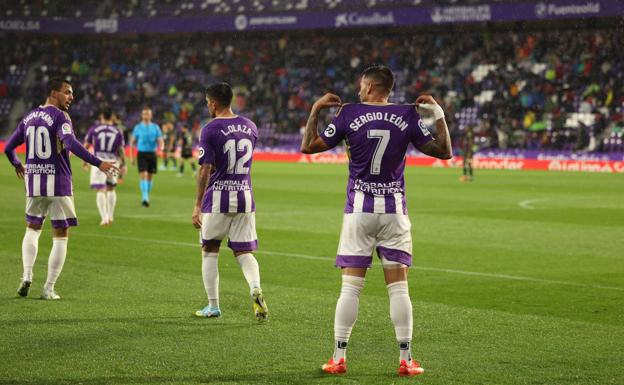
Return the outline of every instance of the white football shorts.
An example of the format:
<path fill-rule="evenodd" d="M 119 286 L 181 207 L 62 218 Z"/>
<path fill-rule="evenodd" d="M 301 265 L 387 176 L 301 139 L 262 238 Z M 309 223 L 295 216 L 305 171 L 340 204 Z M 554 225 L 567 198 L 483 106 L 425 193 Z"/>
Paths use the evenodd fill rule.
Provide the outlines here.
<path fill-rule="evenodd" d="M 411 224 L 408 215 L 400 214 L 360 213 L 345 213 L 344 216 L 336 260 L 336 267 L 349 267 L 370 268 L 372 264 L 372 256 L 375 249 L 379 257 L 389 261 L 407 266 L 412 266 L 412 249 Z"/>
<path fill-rule="evenodd" d="M 50 216 L 52 227 L 57 228 L 64 228 L 78 225 L 74 203 L 73 196 L 38 196 L 34 197 L 26 197 L 26 209 L 25 211 L 27 223 L 42 225 L 47 215 Z"/>
<path fill-rule="evenodd" d="M 202 245 L 220 245 L 222 240 L 227 236 L 228 238 L 228 247 L 236 252 L 243 251 L 252 251 L 257 249 L 258 245 L 255 221 L 255 211 L 248 213 L 202 213 L 201 216 L 202 223 L 201 234 Z"/>

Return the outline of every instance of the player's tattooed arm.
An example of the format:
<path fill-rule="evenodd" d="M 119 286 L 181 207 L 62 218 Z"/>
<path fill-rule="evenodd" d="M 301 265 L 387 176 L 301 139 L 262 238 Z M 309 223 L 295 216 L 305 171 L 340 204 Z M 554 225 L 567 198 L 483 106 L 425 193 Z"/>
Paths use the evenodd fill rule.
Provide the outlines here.
<path fill-rule="evenodd" d="M 334 106 L 340 106 L 342 103 L 340 98 L 336 95 L 329 93 L 327 93 L 313 104 L 305 129 L 300 149 L 302 153 L 311 154 L 325 151 L 330 148 L 327 145 L 319 135 L 317 130 L 318 124 L 319 114 L 322 109 Z"/>
<path fill-rule="evenodd" d="M 201 206 L 203 198 L 210 176 L 212 172 L 213 164 L 202 164 L 199 170 L 197 181 L 196 199 L 195 204 L 193 211 L 192 218 L 192 223 L 195 228 L 200 229 L 202 224 L 201 221 Z"/>
<path fill-rule="evenodd" d="M 441 159 L 452 159 L 452 154 L 451 141 L 449 131 L 444 117 L 444 113 L 442 109 L 437 103 L 433 97 L 429 95 L 422 95 L 417 99 L 416 103 L 419 114 L 428 115 L 435 119 L 435 123 L 436 129 L 433 135 L 434 140 L 428 142 L 418 148 L 422 152 L 427 155 Z"/>

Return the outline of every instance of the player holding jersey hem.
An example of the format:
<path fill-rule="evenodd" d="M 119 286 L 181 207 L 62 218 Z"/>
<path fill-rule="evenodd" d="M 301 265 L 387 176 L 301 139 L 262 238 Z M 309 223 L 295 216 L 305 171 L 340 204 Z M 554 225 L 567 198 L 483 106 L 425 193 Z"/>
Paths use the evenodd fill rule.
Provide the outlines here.
<path fill-rule="evenodd" d="M 257 249 L 257 237 L 255 225 L 255 204 L 252 191 L 250 174 L 253 150 L 258 135 L 256 125 L 248 119 L 234 114 L 231 109 L 233 94 L 231 87 L 226 83 L 216 83 L 206 89 L 206 99 L 208 110 L 214 119 L 202 128 L 199 143 L 199 161 L 200 167 L 197 183 L 196 201 L 192 216 L 192 222 L 195 228 L 201 229 L 202 249 L 202 276 L 208 300 L 208 305 L 194 314 L 199 317 L 220 317 L 218 259 L 219 248 L 223 238 L 228 237 L 228 246 L 232 249 L 250 289 L 250 293 L 254 315 L 258 321 L 268 320 L 268 309 L 260 285 L 259 266 L 252 252 Z"/>
<path fill-rule="evenodd" d="M 349 149 L 349 175 L 346 206 L 335 265 L 342 269 L 342 287 L 336 307 L 334 327 L 335 347 L 333 357 L 321 368 L 325 373 L 335 374 L 346 373 L 346 349 L 358 312 L 359 297 L 364 285 L 367 269 L 371 267 L 373 252 L 377 251 L 383 268 L 390 301 L 390 313 L 399 347 L 399 375 L 407 377 L 425 372 L 411 355 L 411 344 L 413 327 L 412 306 L 408 290 L 408 269 L 412 261 L 411 225 L 405 203 L 404 180 L 405 154 L 410 142 L 426 155 L 448 160 L 452 156 L 450 138 L 443 111 L 431 96 L 423 95 L 416 100 L 416 105 L 397 105 L 387 102 L 394 84 L 394 75 L 386 66 L 374 66 L 366 69 L 361 76 L 359 96 L 361 103 L 343 104 L 339 97 L 329 93 L 314 102 L 305 130 L 300 150 L 308 155 L 332 149 L 344 139 Z M 319 135 L 317 128 L 320 110 L 330 107 L 340 107 L 330 125 Z M 436 130 L 432 137 L 420 117 L 432 117 L 435 121 Z"/>
<path fill-rule="evenodd" d="M 100 159 L 114 162 L 124 173 L 125 169 L 125 160 L 124 151 L 125 145 L 123 135 L 119 129 L 113 123 L 113 114 L 110 107 L 104 107 L 101 112 L 98 123 L 89 129 L 85 137 L 84 146 L 88 149 L 92 147 L 94 155 Z M 100 226 L 107 226 L 112 225 L 114 218 L 114 214 L 117 197 L 115 189 L 117 185 L 117 176 L 108 174 L 101 172 L 97 167 L 93 166 L 90 169 L 90 187 L 96 191 L 96 205 L 101 217 Z M 89 169 L 85 161 L 83 167 Z"/>
<path fill-rule="evenodd" d="M 27 297 L 33 278 L 33 267 L 37 256 L 39 239 L 45 216 L 50 216 L 53 229 L 53 243 L 48 262 L 48 273 L 41 298 L 48 300 L 61 299 L 55 290 L 55 284 L 62 270 L 66 258 L 69 228 L 78 224 L 74 207 L 69 150 L 83 160 L 97 167 L 103 172 L 120 172 L 114 163 L 100 160 L 87 151 L 75 137 L 70 117 L 67 112 L 74 98 L 70 81 L 54 78 L 47 83 L 47 99 L 45 105 L 40 106 L 24 116 L 6 144 L 5 153 L 15 169 L 17 177 L 25 180 L 26 194 L 26 231 L 22 244 L 23 277 L 16 293 L 23 297 Z M 26 142 L 26 168 L 15 155 L 15 148 Z"/>

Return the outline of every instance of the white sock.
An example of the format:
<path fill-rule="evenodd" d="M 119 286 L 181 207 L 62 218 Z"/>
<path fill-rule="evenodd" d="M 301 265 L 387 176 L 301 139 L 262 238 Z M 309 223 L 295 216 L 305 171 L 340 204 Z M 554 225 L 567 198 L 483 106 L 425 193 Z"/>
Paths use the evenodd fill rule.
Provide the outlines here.
<path fill-rule="evenodd" d="M 107 205 L 106 192 L 102 191 L 98 191 L 96 194 L 96 201 L 97 207 L 102 219 L 101 219 L 104 223 L 108 222 L 108 214 Z"/>
<path fill-rule="evenodd" d="M 202 275 L 204 284 L 210 307 L 219 307 L 219 283 L 218 260 L 218 253 L 202 251 Z"/>
<path fill-rule="evenodd" d="M 117 198 L 115 190 L 109 190 L 111 191 L 107 191 L 107 207 L 108 217 L 109 221 L 113 221 L 116 202 L 116 198 Z"/>
<path fill-rule="evenodd" d="M 260 279 L 259 266 L 254 256 L 250 253 L 238 255 L 236 258 L 240 266 L 245 278 L 249 285 L 250 291 L 256 288 L 260 288 Z"/>
<path fill-rule="evenodd" d="M 365 278 L 348 275 L 342 275 L 342 286 L 339 298 L 337 302 L 336 308 L 334 325 L 335 347 L 333 358 L 336 363 L 342 358 L 346 358 L 346 348 L 353 327 L 357 319 L 358 314 L 359 296 L 363 287 L 365 282 Z"/>
<path fill-rule="evenodd" d="M 395 333 L 400 349 L 400 360 L 405 360 L 409 363 L 411 360 L 411 352 L 410 345 L 412 337 L 413 327 L 412 307 L 411 300 L 409 296 L 408 285 L 408 281 L 399 281 L 387 285 L 390 303 L 390 316 L 395 328 Z"/>
<path fill-rule="evenodd" d="M 33 276 L 33 267 L 37 256 L 38 248 L 38 243 L 41 232 L 41 230 L 37 230 L 27 227 L 23 240 L 22 245 L 23 278 L 23 280 L 32 282 Z"/>
<path fill-rule="evenodd" d="M 49 290 L 53 290 L 57 279 L 61 272 L 66 258 L 68 238 L 53 238 L 53 245 L 50 254 L 48 262 L 48 271 L 46 283 L 45 288 Z"/>

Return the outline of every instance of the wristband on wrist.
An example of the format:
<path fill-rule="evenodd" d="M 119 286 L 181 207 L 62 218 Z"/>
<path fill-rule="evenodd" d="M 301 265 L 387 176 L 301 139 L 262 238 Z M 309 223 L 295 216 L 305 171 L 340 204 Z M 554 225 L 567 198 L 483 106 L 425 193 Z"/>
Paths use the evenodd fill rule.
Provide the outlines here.
<path fill-rule="evenodd" d="M 433 117 L 436 121 L 445 117 L 445 115 L 443 109 L 437 104 L 428 104 L 422 103 L 417 105 L 418 109 L 418 112 L 428 116 Z"/>

